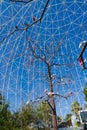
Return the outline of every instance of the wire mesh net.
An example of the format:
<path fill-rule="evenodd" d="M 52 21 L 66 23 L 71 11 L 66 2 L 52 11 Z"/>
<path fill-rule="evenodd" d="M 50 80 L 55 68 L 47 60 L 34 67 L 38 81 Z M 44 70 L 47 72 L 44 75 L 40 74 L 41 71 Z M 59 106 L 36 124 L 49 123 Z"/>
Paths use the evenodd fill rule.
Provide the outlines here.
<path fill-rule="evenodd" d="M 59 115 L 65 115 L 71 111 L 70 107 L 73 101 L 79 101 L 84 107 L 85 100 L 84 102 L 83 90 L 84 86 L 87 81 L 87 70 L 85 69 L 83 70 L 79 64 L 78 58 L 82 49 L 78 47 L 80 43 L 87 40 L 87 0 L 61 0 L 63 1 L 57 0 L 47 0 L 49 1 L 44 0 L 18 1 L 14 0 L 10 1 L 1 0 L 0 3 L 0 90 L 3 96 L 4 95 L 6 100 L 10 102 L 10 108 L 12 111 L 20 109 L 23 104 L 30 102 L 39 104 L 42 101 L 47 99 L 47 94 L 49 93 L 50 97 L 54 94 L 55 98 L 57 113 Z M 51 76 L 54 92 L 55 93 L 50 93 L 50 88 L 49 81 L 47 64 L 51 65 Z M 87 66 L 87 49 L 85 49 L 83 57 L 85 61 L 85 66 Z"/>

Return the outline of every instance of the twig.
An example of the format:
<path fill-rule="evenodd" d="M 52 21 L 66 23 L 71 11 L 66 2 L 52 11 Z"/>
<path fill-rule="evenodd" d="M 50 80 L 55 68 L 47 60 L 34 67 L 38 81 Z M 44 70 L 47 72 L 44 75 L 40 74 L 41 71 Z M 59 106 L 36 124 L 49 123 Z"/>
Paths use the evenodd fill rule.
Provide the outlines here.
<path fill-rule="evenodd" d="M 26 1 L 22 0 L 9 0 L 12 2 L 16 2 L 25 3 L 26 4 L 31 2 L 35 0 L 30 0 Z"/>
<path fill-rule="evenodd" d="M 41 22 L 43 17 L 46 10 L 46 6 L 47 7 L 50 0 L 47 0 L 47 1 L 44 8 L 42 13 L 39 19 L 35 20 L 33 23 L 29 24 L 27 24 L 27 26 L 23 28 L 19 28 L 16 26 L 15 30 L 14 30 L 6 36 L 0 41 L 0 43 L 4 41 L 4 40 L 12 35 L 17 31 L 22 30 L 26 30 L 33 26 L 35 24 L 40 21 Z M 15 2 L 19 2 L 28 3 L 34 1 L 34 0 L 25 1 L 21 0 L 11 0 L 9 1 Z"/>
<path fill-rule="evenodd" d="M 41 22 L 45 12 L 50 0 L 46 0 L 48 1 L 46 3 L 43 11 L 40 18 L 40 22 Z"/>

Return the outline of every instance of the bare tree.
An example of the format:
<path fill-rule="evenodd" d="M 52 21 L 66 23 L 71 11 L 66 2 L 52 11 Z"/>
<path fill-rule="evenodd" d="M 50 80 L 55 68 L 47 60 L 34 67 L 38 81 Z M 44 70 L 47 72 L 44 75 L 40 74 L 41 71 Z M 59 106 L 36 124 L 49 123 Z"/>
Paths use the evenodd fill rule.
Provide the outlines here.
<path fill-rule="evenodd" d="M 54 95 L 62 97 L 66 99 L 67 99 L 68 96 L 71 96 L 69 95 L 66 96 L 58 94 L 54 94 L 53 86 L 54 86 L 52 81 L 53 81 L 52 77 L 52 73 L 50 72 L 52 72 L 52 68 L 55 66 L 59 67 L 64 66 L 70 66 L 74 65 L 69 63 L 68 65 L 67 63 L 63 64 L 59 64 L 58 62 L 54 62 L 55 56 L 58 51 L 60 47 L 60 43 L 61 44 L 60 42 L 55 48 L 53 52 L 54 53 L 51 53 L 51 49 L 49 50 L 45 45 L 45 51 L 41 49 L 41 48 L 38 43 L 35 43 L 32 39 L 28 40 L 29 46 L 28 45 L 30 53 L 34 59 L 38 60 L 38 62 L 44 62 L 45 66 L 46 64 L 48 79 L 50 91 L 48 94 L 49 99 L 50 97 L 50 102 L 47 100 L 48 103 L 51 108 L 52 112 L 52 122 L 53 130 L 58 130 L 57 125 L 57 118 L 56 111 L 55 100 Z M 50 45 L 49 48 L 52 46 L 54 45 Z M 71 95 L 73 94 L 71 93 L 70 93 Z M 42 96 L 41 99 L 43 98 Z"/>
<path fill-rule="evenodd" d="M 64 37 L 65 38 L 67 34 L 65 34 L 62 38 L 62 40 L 58 40 L 58 42 L 55 46 L 54 43 L 52 43 L 49 45 L 45 44 L 43 49 L 43 47 L 41 47 L 37 42 L 36 44 L 34 40 L 31 39 L 33 38 L 28 38 L 27 37 L 26 42 L 28 42 L 29 55 L 28 53 L 28 55 L 26 54 L 22 54 L 22 56 L 24 55 L 25 57 L 25 55 L 28 57 L 26 58 L 32 57 L 33 61 L 34 59 L 37 60 L 39 62 L 44 62 L 45 66 L 46 64 L 47 72 L 47 78 L 49 83 L 50 95 L 51 93 L 50 98 L 50 103 L 48 100 L 48 104 L 50 105 L 52 112 L 52 124 L 53 130 L 58 130 L 57 125 L 57 119 L 56 108 L 54 94 L 53 85 L 54 87 L 52 80 L 53 82 L 52 75 L 52 70 L 54 67 L 54 66 L 58 67 L 65 66 L 72 66 L 73 64 L 71 63 L 67 64 L 67 62 L 63 64 L 59 64 L 57 60 L 55 61 L 56 58 L 60 48 L 64 41 Z M 43 10 L 41 14 L 40 19 L 39 17 L 36 21 L 35 19 L 34 22 L 30 24 L 26 24 L 25 27 L 23 27 L 19 28 L 18 26 L 14 27 L 16 28 L 12 30 L 14 31 L 11 32 L 0 41 L 2 43 L 4 40 L 12 35 L 15 35 L 13 34 L 17 31 L 23 30 L 23 31 L 25 30 L 26 31 L 35 24 L 40 21 L 41 23 L 43 18 L 43 17 L 47 7 L 50 1 L 51 0 L 47 0 Z M 10 0 L 13 2 L 21 2 L 26 4 L 30 2 L 35 1 L 33 0 L 24 1 L 22 0 Z M 66 98 L 67 97 L 61 96 L 62 97 Z M 60 96 L 59 94 L 58 96 Z"/>
<path fill-rule="evenodd" d="M 47 72 L 47 79 L 49 83 L 49 85 L 50 93 L 48 94 L 50 101 L 47 100 L 48 103 L 51 108 L 52 112 L 52 124 L 53 130 L 58 130 L 57 125 L 57 117 L 56 110 L 55 97 L 54 97 L 55 95 L 63 98 L 67 99 L 67 96 L 62 95 L 58 94 L 54 94 L 54 90 L 53 89 L 54 87 L 52 73 L 52 68 L 53 70 L 54 66 L 59 67 L 66 66 L 70 66 L 70 68 L 73 64 L 74 63 L 69 64 L 71 63 L 67 64 L 67 62 L 65 63 L 59 64 L 57 60 L 55 62 L 56 57 L 59 52 L 60 48 L 62 45 L 64 41 L 65 36 L 61 39 L 63 40 L 59 40 L 55 47 L 53 48 L 55 49 L 52 49 L 54 45 L 54 43 L 51 43 L 49 46 L 45 44 L 44 49 L 43 47 L 38 44 L 40 43 L 35 43 L 37 42 L 32 39 L 34 38 L 28 38 L 27 36 L 26 41 L 28 44 L 27 48 L 28 50 L 28 54 L 24 53 L 25 54 L 20 54 L 21 57 L 26 56 L 26 57 L 29 61 L 29 65 L 35 61 L 33 60 L 37 60 L 39 62 L 43 62 L 45 64 Z M 7 36 L 10 37 L 10 36 L 11 35 Z M 18 29 L 17 31 L 19 31 Z M 25 28 L 24 29 L 25 31 Z"/>

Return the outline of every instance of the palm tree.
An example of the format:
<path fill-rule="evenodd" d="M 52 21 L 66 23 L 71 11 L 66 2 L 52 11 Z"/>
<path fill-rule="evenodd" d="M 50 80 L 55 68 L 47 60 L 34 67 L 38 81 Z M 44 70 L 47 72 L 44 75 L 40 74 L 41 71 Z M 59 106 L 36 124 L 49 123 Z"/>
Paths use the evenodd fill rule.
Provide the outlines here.
<path fill-rule="evenodd" d="M 79 102 L 75 101 L 72 103 L 71 109 L 72 107 L 72 112 L 76 115 L 78 115 L 78 111 L 83 109 L 81 108 L 83 107 L 81 107 Z"/>

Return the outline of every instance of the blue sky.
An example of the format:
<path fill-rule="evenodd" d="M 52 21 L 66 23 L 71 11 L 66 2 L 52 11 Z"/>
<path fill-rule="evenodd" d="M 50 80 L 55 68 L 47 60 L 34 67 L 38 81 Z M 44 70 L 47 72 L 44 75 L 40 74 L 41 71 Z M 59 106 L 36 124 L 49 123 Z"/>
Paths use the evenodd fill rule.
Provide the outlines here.
<path fill-rule="evenodd" d="M 35 47 L 39 46 L 41 50 L 45 53 L 47 62 L 51 62 L 52 58 L 51 59 L 53 53 L 55 49 L 59 48 L 56 52 L 53 62 L 60 64 L 69 64 L 69 66 L 65 66 L 56 67 L 54 66 L 51 71 L 51 74 L 56 74 L 57 77 L 65 79 L 66 85 L 59 84 L 55 81 L 54 87 L 54 91 L 58 93 L 66 95 L 68 92 L 72 91 L 76 96 L 71 97 L 67 100 L 61 98 L 56 98 L 57 112 L 58 114 L 62 115 L 70 112 L 70 107 L 72 102 L 76 100 L 84 106 L 84 99 L 82 91 L 87 80 L 87 70 L 82 71 L 77 59 L 81 51 L 78 46 L 81 41 L 87 40 L 87 24 L 86 26 L 87 18 L 87 1 L 79 0 L 75 1 L 71 0 L 62 0 L 64 1 L 56 0 L 50 0 L 49 5 L 48 5 L 43 17 L 42 22 L 38 22 L 31 27 L 27 31 L 23 30 L 17 31 L 14 32 L 16 25 L 19 29 L 21 28 L 25 28 L 27 24 L 32 24 L 33 20 L 32 19 L 33 15 L 37 19 L 39 19 L 41 15 L 46 2 L 46 0 L 35 0 L 32 2 L 27 4 L 19 3 L 14 3 L 4 0 L 0 4 L 0 58 L 0 88 L 4 93 L 6 99 L 8 99 L 11 104 L 11 109 L 16 110 L 30 98 L 33 101 L 38 97 L 42 96 L 44 94 L 44 90 L 47 89 L 49 90 L 49 84 L 47 80 L 47 67 L 44 63 L 34 59 L 30 56 L 29 42 L 25 39 L 27 38 L 32 40 L 31 44 Z M 83 57 L 87 59 L 87 48 Z M 37 55 L 38 54 L 42 55 L 41 51 L 37 51 Z M 70 78 L 70 83 L 66 81 Z M 32 64 L 29 63 L 33 60 Z M 74 66 L 70 65 L 74 63 Z M 9 36 L 13 32 L 13 34 Z M 49 52 L 48 54 L 47 49 Z"/>

